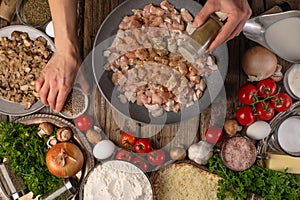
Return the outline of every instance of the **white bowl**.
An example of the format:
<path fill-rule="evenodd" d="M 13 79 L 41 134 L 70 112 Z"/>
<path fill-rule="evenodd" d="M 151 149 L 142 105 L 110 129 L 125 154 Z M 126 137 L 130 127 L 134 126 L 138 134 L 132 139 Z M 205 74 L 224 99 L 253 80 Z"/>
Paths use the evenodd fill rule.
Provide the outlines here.
<path fill-rule="evenodd" d="M 73 91 L 79 91 L 83 96 L 84 102 L 78 102 L 78 98 L 73 98 L 75 97 L 69 98 L 71 93 L 69 95 L 66 101 L 62 111 L 59 114 L 64 117 L 70 119 L 74 119 L 83 114 L 87 110 L 89 102 L 88 97 L 79 87 L 75 87 L 74 86 Z M 69 111 L 64 111 L 64 108 L 66 108 L 68 102 L 70 102 L 71 105 L 70 106 Z M 77 106 L 81 106 L 83 108 L 78 111 L 77 108 L 78 110 Z"/>

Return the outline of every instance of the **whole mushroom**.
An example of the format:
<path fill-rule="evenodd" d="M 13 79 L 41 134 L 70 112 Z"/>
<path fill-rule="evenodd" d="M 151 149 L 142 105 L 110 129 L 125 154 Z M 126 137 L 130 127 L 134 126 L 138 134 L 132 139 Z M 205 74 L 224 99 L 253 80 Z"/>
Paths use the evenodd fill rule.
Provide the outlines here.
<path fill-rule="evenodd" d="M 38 132 L 37 134 L 41 137 L 45 136 L 43 135 L 48 135 L 50 136 L 52 134 L 53 130 L 53 125 L 51 123 L 47 122 L 43 122 L 41 123 L 40 123 L 38 128 Z"/>
<path fill-rule="evenodd" d="M 176 146 L 172 148 L 171 147 L 170 154 L 170 158 L 173 160 L 181 160 L 185 159 L 186 155 L 186 150 L 183 145 L 178 145 Z"/>
<path fill-rule="evenodd" d="M 280 81 L 283 77 L 281 70 L 282 67 L 278 64 L 278 61 L 276 55 L 272 52 L 266 48 L 262 46 L 255 46 L 247 50 L 243 57 L 242 62 L 242 67 L 245 73 L 248 77 L 248 81 L 259 81 L 270 77 L 271 78 L 275 81 Z"/>
<path fill-rule="evenodd" d="M 72 130 L 68 127 L 62 127 L 58 129 L 56 133 L 56 137 L 58 141 L 62 142 L 69 141 L 71 139 L 73 135 Z"/>
<path fill-rule="evenodd" d="M 95 145 L 96 144 L 102 139 L 102 138 L 101 134 L 97 132 L 97 131 L 93 129 L 89 129 L 86 133 L 86 137 L 89 142 Z"/>

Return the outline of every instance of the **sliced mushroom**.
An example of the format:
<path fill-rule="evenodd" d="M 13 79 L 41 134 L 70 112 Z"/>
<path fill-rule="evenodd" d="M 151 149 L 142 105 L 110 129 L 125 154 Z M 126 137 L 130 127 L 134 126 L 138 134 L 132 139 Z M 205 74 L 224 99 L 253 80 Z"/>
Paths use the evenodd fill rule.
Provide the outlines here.
<path fill-rule="evenodd" d="M 68 127 L 63 127 L 59 129 L 58 129 L 56 133 L 56 136 L 57 140 L 61 142 L 68 141 L 71 139 L 73 135 L 72 130 Z"/>
<path fill-rule="evenodd" d="M 51 135 L 53 131 L 53 125 L 51 123 L 47 122 L 43 122 L 39 124 L 38 133 L 39 136 L 42 137 L 45 135 Z"/>
<path fill-rule="evenodd" d="M 278 64 L 277 65 L 276 69 L 274 73 L 271 77 L 271 79 L 272 79 L 276 82 L 278 82 L 282 80 L 283 78 L 283 74 L 281 70 L 282 70 L 282 66 Z"/>

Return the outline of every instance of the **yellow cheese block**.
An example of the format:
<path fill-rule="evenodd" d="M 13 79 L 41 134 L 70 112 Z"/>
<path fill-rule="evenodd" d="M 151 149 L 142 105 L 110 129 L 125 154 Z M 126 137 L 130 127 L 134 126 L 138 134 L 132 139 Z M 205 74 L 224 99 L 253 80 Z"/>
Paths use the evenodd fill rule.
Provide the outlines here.
<path fill-rule="evenodd" d="M 278 154 L 272 153 L 269 152 L 268 154 L 267 152 L 268 158 L 266 161 L 266 168 L 273 169 L 271 170 L 284 171 L 287 167 L 288 169 L 288 173 L 300 174 L 300 157 L 295 157 L 287 155 Z"/>

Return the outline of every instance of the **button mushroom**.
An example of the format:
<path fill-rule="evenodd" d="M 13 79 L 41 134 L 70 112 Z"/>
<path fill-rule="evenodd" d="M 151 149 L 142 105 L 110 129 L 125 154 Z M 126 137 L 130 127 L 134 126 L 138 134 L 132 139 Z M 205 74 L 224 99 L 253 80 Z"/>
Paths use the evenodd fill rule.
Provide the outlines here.
<path fill-rule="evenodd" d="M 244 71 L 248 77 L 248 81 L 258 81 L 271 77 L 275 77 L 274 81 L 282 80 L 277 76 L 279 76 L 283 77 L 282 73 L 278 72 L 278 70 L 280 71 L 281 69 L 280 64 L 278 67 L 277 59 L 276 55 L 272 52 L 266 48 L 261 46 L 255 46 L 247 50 L 243 57 L 242 62 L 242 67 Z"/>
<path fill-rule="evenodd" d="M 45 135 L 51 135 L 53 131 L 53 125 L 51 123 L 47 122 L 43 122 L 41 123 L 40 123 L 38 128 L 38 132 L 37 134 L 41 137 L 43 137 Z"/>
<path fill-rule="evenodd" d="M 236 135 L 236 133 L 242 130 L 242 126 L 239 126 L 238 122 L 236 120 L 232 119 L 229 119 L 225 121 L 224 125 L 224 129 L 225 131 L 230 137 Z"/>
<path fill-rule="evenodd" d="M 56 137 L 58 141 L 63 142 L 68 141 L 72 138 L 73 134 L 71 129 L 68 127 L 61 127 L 63 128 L 59 128 L 56 133 Z"/>
<path fill-rule="evenodd" d="M 186 155 L 186 150 L 183 145 L 179 145 L 174 147 L 170 150 L 170 158 L 173 160 L 181 160 L 185 159 Z"/>
<path fill-rule="evenodd" d="M 97 131 L 93 129 L 89 129 L 86 133 L 86 137 L 89 142 L 95 145 L 96 144 L 102 139 L 102 138 L 101 134 L 97 132 Z"/>

